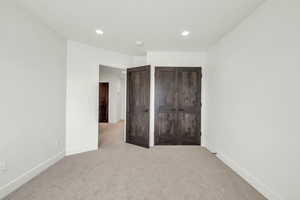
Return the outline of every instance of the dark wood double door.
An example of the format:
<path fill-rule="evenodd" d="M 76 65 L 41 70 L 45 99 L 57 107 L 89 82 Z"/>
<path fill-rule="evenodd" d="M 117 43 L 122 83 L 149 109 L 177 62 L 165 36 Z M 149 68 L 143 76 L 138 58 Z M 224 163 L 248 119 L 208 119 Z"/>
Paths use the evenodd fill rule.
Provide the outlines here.
<path fill-rule="evenodd" d="M 150 66 L 144 66 L 140 67 L 127 69 L 127 94 L 126 117 L 126 142 L 129 143 L 144 147 L 149 147 L 149 116 L 150 94 Z"/>
<path fill-rule="evenodd" d="M 99 83 L 99 115 L 98 122 L 108 122 L 108 113 L 109 107 L 108 109 L 109 103 L 109 83 L 101 83 L 103 82 Z"/>
<path fill-rule="evenodd" d="M 201 82 L 202 75 L 200 67 L 156 67 L 155 72 L 155 145 L 201 145 Z"/>

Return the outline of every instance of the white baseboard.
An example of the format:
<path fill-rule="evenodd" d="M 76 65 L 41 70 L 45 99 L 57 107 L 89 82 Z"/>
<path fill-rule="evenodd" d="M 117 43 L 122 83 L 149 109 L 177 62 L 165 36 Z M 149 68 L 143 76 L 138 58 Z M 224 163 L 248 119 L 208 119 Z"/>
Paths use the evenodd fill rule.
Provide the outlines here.
<path fill-rule="evenodd" d="M 94 151 L 98 150 L 98 146 L 94 147 L 89 147 L 77 149 L 67 149 L 66 152 L 66 156 L 68 156 L 81 153 L 92 151 Z"/>
<path fill-rule="evenodd" d="M 231 159 L 227 156 L 222 153 L 217 152 L 217 157 L 221 160 L 227 165 L 231 168 L 244 179 L 258 191 L 266 197 L 267 199 L 272 200 L 283 200 L 283 198 L 281 197 L 264 184 L 260 180 L 255 177 L 248 171 L 242 167 L 238 165 L 235 161 Z"/>
<path fill-rule="evenodd" d="M 211 146 L 205 145 L 201 146 L 205 148 L 211 153 L 216 154 L 216 151 L 211 148 L 209 147 Z"/>
<path fill-rule="evenodd" d="M 4 198 L 5 197 L 9 194 L 14 191 L 27 182 L 45 170 L 55 163 L 60 160 L 65 156 L 65 152 L 60 152 L 60 153 L 39 164 L 35 167 L 31 169 L 15 179 L 0 188 L 0 199 Z"/>

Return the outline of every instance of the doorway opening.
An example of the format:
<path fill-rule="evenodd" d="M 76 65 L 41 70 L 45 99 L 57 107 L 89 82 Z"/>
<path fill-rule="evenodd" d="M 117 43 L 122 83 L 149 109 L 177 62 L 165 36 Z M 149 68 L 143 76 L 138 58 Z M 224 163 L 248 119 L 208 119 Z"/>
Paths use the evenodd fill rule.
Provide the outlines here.
<path fill-rule="evenodd" d="M 126 70 L 103 65 L 99 65 L 99 98 L 98 121 L 98 149 L 101 145 L 101 147 L 116 145 L 120 144 L 124 142 L 125 110 L 126 97 L 125 96 Z"/>

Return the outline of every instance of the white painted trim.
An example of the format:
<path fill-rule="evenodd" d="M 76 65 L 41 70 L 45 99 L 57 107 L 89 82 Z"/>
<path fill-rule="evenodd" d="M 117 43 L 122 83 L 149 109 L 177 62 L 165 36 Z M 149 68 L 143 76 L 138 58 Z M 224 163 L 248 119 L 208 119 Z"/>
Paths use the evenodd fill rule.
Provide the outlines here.
<path fill-rule="evenodd" d="M 149 63 L 150 67 L 150 98 L 149 107 L 150 105 L 149 112 L 149 147 L 154 147 L 155 145 L 155 68 L 156 66 L 151 64 L 151 66 Z"/>
<path fill-rule="evenodd" d="M 260 180 L 254 176 L 247 170 L 242 167 L 233 160 L 224 154 L 218 152 L 216 156 L 232 169 L 239 175 L 243 178 L 258 191 L 266 197 L 267 199 L 272 200 L 283 200 L 283 198 L 275 192 L 273 191 Z"/>
<path fill-rule="evenodd" d="M 127 129 L 126 125 L 127 127 L 126 121 L 127 123 L 127 69 L 129 68 L 126 68 L 125 84 L 125 93 L 124 98 L 125 104 L 124 104 L 125 106 L 124 111 L 125 109 L 124 113 L 125 112 L 124 126 L 123 135 L 123 140 L 125 144 L 126 142 L 126 127 Z"/>
<path fill-rule="evenodd" d="M 207 140 L 205 137 L 205 142 L 206 140 L 205 144 L 202 145 L 202 147 L 206 148 L 210 153 L 217 154 L 217 152 L 212 148 L 211 147 L 207 142 Z"/>
<path fill-rule="evenodd" d="M 98 150 L 98 146 L 94 147 L 89 147 L 77 149 L 71 149 L 66 151 L 66 156 L 70 156 L 71 155 L 83 153 L 91 151 L 96 151 Z"/>
<path fill-rule="evenodd" d="M 17 189 L 30 180 L 35 177 L 60 160 L 65 157 L 65 152 L 63 151 L 50 158 L 34 167 L 13 180 L 0 188 L 0 199 L 1 199 L 5 197 L 9 194 Z"/>

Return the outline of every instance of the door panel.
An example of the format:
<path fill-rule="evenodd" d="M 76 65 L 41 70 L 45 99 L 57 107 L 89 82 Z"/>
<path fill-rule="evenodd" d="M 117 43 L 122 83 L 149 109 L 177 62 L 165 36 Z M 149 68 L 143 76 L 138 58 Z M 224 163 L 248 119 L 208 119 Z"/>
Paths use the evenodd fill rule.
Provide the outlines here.
<path fill-rule="evenodd" d="M 200 144 L 201 120 L 201 68 L 179 68 L 178 71 L 178 128 L 179 132 L 178 136 L 181 144 L 190 144 L 196 145 Z"/>
<path fill-rule="evenodd" d="M 127 92 L 126 125 L 126 142 L 137 145 L 145 147 L 149 147 L 149 113 L 150 91 L 150 66 L 145 66 L 141 67 L 133 68 L 127 70 Z"/>
<path fill-rule="evenodd" d="M 177 78 L 175 69 L 167 67 L 156 68 L 155 77 L 156 82 L 155 85 L 155 96 L 156 94 L 155 103 L 155 116 L 156 120 L 155 127 L 155 144 L 165 144 L 176 143 L 177 137 L 177 126 L 176 122 L 177 118 L 176 112 L 177 102 L 177 90 L 176 86 Z"/>
<path fill-rule="evenodd" d="M 181 111 L 179 111 L 178 114 L 178 133 L 179 131 L 178 138 L 178 144 L 185 145 L 199 145 L 200 143 L 199 121 L 199 117 L 194 113 L 189 113 Z"/>
<path fill-rule="evenodd" d="M 179 69 L 178 73 L 179 81 L 178 85 L 179 91 L 178 89 L 179 94 L 178 99 L 179 97 L 179 106 L 184 106 L 188 108 L 189 107 L 197 106 L 198 100 L 198 86 L 199 88 L 198 79 L 198 72 L 184 69 Z"/>
<path fill-rule="evenodd" d="M 179 67 L 157 67 L 155 74 L 155 144 L 162 145 L 166 144 L 171 145 L 200 145 L 201 123 L 201 68 Z"/>
<path fill-rule="evenodd" d="M 108 122 L 108 114 L 109 96 L 109 83 L 99 83 L 99 123 L 102 122 Z"/>
<path fill-rule="evenodd" d="M 157 120 L 161 122 L 159 123 L 157 123 L 156 131 L 157 137 L 154 138 L 156 139 L 155 144 L 169 144 L 176 143 L 177 139 L 176 127 L 176 119 L 177 117 L 175 112 L 164 112 L 166 113 L 160 112 L 157 117 L 158 118 Z"/>

